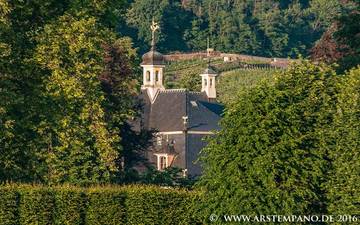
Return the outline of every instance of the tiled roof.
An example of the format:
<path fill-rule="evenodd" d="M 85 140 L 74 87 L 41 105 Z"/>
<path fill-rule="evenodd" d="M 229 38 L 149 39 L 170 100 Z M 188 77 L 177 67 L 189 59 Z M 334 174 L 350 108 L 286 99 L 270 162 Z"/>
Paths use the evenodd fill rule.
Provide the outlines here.
<path fill-rule="evenodd" d="M 157 95 L 152 105 L 147 94 L 146 90 L 143 90 L 141 95 L 144 105 L 143 116 L 144 126 L 148 129 L 154 129 L 161 132 L 172 131 L 181 131 L 185 129 L 183 117 L 187 115 L 188 119 L 187 129 L 195 131 L 205 131 L 218 130 L 219 128 L 218 123 L 221 117 L 221 114 L 224 107 L 217 103 L 208 102 L 207 95 L 203 92 L 191 92 L 184 89 L 171 89 L 160 91 Z"/>

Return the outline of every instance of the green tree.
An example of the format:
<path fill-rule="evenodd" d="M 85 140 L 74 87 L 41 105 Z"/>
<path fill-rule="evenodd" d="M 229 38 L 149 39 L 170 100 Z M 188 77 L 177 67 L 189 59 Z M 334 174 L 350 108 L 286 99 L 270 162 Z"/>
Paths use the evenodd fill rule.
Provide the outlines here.
<path fill-rule="evenodd" d="M 313 30 L 319 31 L 325 31 L 333 22 L 339 15 L 340 17 L 342 7 L 341 6 L 341 2 L 338 0 L 314 0 L 310 1 L 310 6 L 308 10 L 313 18 L 311 22 Z"/>
<path fill-rule="evenodd" d="M 325 172 L 329 167 L 329 163 L 326 159 L 326 151 L 320 146 L 323 129 L 332 123 L 335 110 L 336 98 L 336 74 L 332 69 L 324 65 L 316 66 L 306 61 L 301 64 L 293 66 L 285 72 L 276 76 L 274 84 L 262 83 L 251 89 L 247 89 L 238 95 L 238 99 L 229 106 L 221 123 L 222 129 L 203 151 L 201 159 L 204 166 L 204 173 L 198 185 L 205 191 L 206 198 L 200 206 L 207 216 L 213 213 L 220 215 L 228 214 L 265 215 L 279 214 L 286 215 L 304 215 L 325 212 L 325 199 L 321 185 L 326 179 Z"/>
<path fill-rule="evenodd" d="M 285 31 L 286 27 L 286 21 L 281 11 L 276 3 L 272 3 L 268 8 L 264 8 L 262 13 L 258 13 L 257 17 L 259 21 L 258 23 L 259 29 L 258 33 L 259 33 L 261 41 L 261 45 L 263 48 L 262 55 L 277 56 L 281 56 L 284 52 L 287 45 L 289 41 L 289 36 Z"/>
<path fill-rule="evenodd" d="M 360 63 L 359 53 L 360 51 L 360 43 L 356 37 L 359 35 L 360 29 L 359 23 L 357 22 L 360 18 L 359 16 L 360 8 L 360 1 L 343 1 L 341 13 L 333 22 L 333 23 L 316 43 L 311 50 L 311 57 L 315 60 L 331 63 L 337 62 L 336 63 L 340 64 L 339 71 L 344 71 L 356 66 Z"/>
<path fill-rule="evenodd" d="M 89 18 L 77 19 L 69 15 L 64 15 L 57 21 L 45 26 L 41 34 L 37 37 L 38 43 L 36 50 L 35 60 L 45 71 L 49 71 L 49 75 L 44 77 L 43 81 L 46 90 L 44 94 L 47 104 L 44 119 L 36 130 L 43 136 L 47 137 L 47 147 L 45 157 L 48 168 L 48 183 L 61 183 L 65 182 L 76 183 L 94 183 L 104 181 L 110 181 L 111 174 L 117 171 L 115 161 L 119 153 L 114 147 L 119 141 L 114 131 L 106 126 L 105 113 L 102 107 L 106 98 L 101 89 L 100 82 L 98 78 L 104 67 L 104 52 L 102 45 L 114 41 L 114 34 L 98 25 L 95 18 Z"/>
<path fill-rule="evenodd" d="M 135 28 L 137 31 L 137 38 L 141 43 L 145 42 L 147 45 L 140 44 L 141 49 L 144 51 L 148 50 L 151 40 L 150 26 L 153 19 L 160 24 L 161 32 L 157 36 L 158 48 L 165 51 L 184 50 L 188 50 L 183 37 L 186 30 L 190 29 L 191 26 L 192 14 L 182 9 L 180 4 L 178 1 L 160 0 L 136 0 L 131 5 L 126 14 L 128 25 Z"/>
<path fill-rule="evenodd" d="M 2 42 L 2 38 L 4 34 L 5 36 L 5 32 L 8 28 L 9 24 L 8 18 L 7 17 L 10 11 L 10 7 L 7 2 L 8 1 L 2 0 L 0 2 L 0 43 L 0 57 L 3 57 L 8 55 L 10 50 L 9 46 L 6 43 Z"/>
<path fill-rule="evenodd" d="M 204 20 L 205 19 L 200 18 L 192 20 L 191 29 L 186 30 L 184 34 L 184 39 L 189 49 L 201 51 L 207 48 L 207 38 L 209 37 L 207 29 L 207 25 Z"/>
<path fill-rule="evenodd" d="M 119 136 L 108 123 L 105 109 L 107 100 L 101 86 L 99 78 L 105 67 L 104 59 L 105 53 L 103 44 L 112 44 L 116 38 L 113 31 L 104 29 L 104 26 L 114 28 L 119 21 L 119 13 L 123 12 L 126 1 L 118 0 L 99 1 L 95 3 L 91 1 L 45 1 L 41 0 L 21 1 L 0 1 L 0 39 L 2 54 L 0 62 L 0 95 L 2 99 L 0 106 L 0 130 L 1 134 L 0 143 L 0 180 L 29 181 L 48 181 L 52 173 L 51 182 L 59 182 L 63 180 L 77 182 L 85 181 L 82 176 L 86 176 L 88 180 L 94 178 L 92 182 L 96 182 L 96 176 L 108 179 L 108 171 L 118 170 L 112 165 L 120 147 L 115 143 Z M 77 178 L 74 166 L 71 171 L 64 170 L 66 166 L 70 167 L 78 164 L 94 170 L 100 169 L 98 174 L 87 174 L 85 170 Z M 99 161 L 101 165 L 97 168 L 90 165 L 84 165 L 86 160 L 93 162 Z M 58 171 L 48 167 L 48 163 L 54 161 L 58 163 L 50 166 L 60 166 Z M 4 52 L 2 46 L 11 47 L 11 51 Z M 84 149 L 84 153 L 90 153 L 81 157 L 80 147 Z M 69 156 L 71 152 L 73 158 L 60 165 Z M 69 150 L 77 147 L 79 155 Z M 71 142 L 69 134 L 76 136 Z M 54 155 L 53 148 L 59 151 Z M 73 130 L 64 130 L 72 126 Z M 116 152 L 114 146 L 109 146 L 112 142 L 116 147 Z M 70 174 L 75 176 L 64 177 Z M 86 19 L 76 20 L 80 17 Z M 57 29 L 56 24 L 62 29 Z M 128 110 L 123 109 L 123 113 Z M 66 16 L 62 17 L 65 12 Z"/>
<path fill-rule="evenodd" d="M 340 93 L 338 94 L 339 102 L 337 106 L 337 111 L 334 124 L 328 128 L 327 137 L 325 144 L 329 153 L 328 157 L 332 162 L 332 170 L 329 171 L 329 179 L 325 184 L 325 188 L 327 192 L 328 200 L 328 210 L 330 214 L 339 215 L 359 215 L 360 211 L 359 202 L 360 204 L 360 185 L 359 181 L 360 173 L 360 157 L 359 153 L 360 145 L 360 132 L 359 128 L 360 124 L 360 67 L 352 70 L 345 75 L 341 83 Z"/>

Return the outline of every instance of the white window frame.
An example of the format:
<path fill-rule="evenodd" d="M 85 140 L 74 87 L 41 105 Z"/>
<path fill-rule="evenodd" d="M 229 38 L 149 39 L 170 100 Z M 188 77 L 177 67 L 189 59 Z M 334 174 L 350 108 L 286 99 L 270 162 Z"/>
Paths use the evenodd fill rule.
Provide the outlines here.
<path fill-rule="evenodd" d="M 162 154 L 155 154 L 157 157 L 157 169 L 160 171 L 162 171 L 168 167 L 169 167 L 168 162 L 168 154 L 164 154 L 166 153 Z M 161 162 L 160 160 L 161 158 L 165 158 L 165 167 L 163 168 L 161 168 Z"/>
<path fill-rule="evenodd" d="M 160 146 L 162 145 L 162 136 L 161 135 L 157 135 L 156 137 L 157 145 Z"/>

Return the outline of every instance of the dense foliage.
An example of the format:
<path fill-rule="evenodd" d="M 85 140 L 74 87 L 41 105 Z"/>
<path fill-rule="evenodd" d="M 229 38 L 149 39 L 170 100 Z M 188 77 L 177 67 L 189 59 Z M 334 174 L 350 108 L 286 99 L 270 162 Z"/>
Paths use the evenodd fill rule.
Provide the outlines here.
<path fill-rule="evenodd" d="M 221 123 L 222 129 L 203 151 L 204 174 L 199 184 L 206 192 L 206 198 L 200 207 L 208 215 L 214 213 L 218 215 L 231 214 L 260 215 L 299 215 L 333 213 L 346 213 L 352 215 L 358 215 L 359 193 L 358 182 L 360 167 L 359 148 L 360 132 L 356 129 L 359 113 L 359 68 L 344 76 L 338 76 L 331 67 L 323 65 L 314 65 L 308 62 L 293 66 L 286 72 L 276 75 L 273 83 L 263 82 L 250 89 L 243 90 L 229 106 Z"/>
<path fill-rule="evenodd" d="M 113 181 L 121 169 L 118 162 L 122 156 L 121 137 L 121 128 L 125 121 L 136 114 L 133 100 L 137 85 L 133 63 L 137 56 L 129 38 L 119 38 L 114 29 L 120 22 L 121 18 L 119 13 L 127 7 L 126 2 L 119 0 L 100 1 L 95 4 L 91 1 L 0 1 L 0 22 L 1 30 L 0 43 L 2 50 L 0 65 L 0 123 L 0 180 L 29 181 L 37 181 L 51 184 L 58 183 L 79 183 L 83 184 Z"/>
<path fill-rule="evenodd" d="M 209 36 L 211 46 L 220 51 L 253 54 L 252 55 L 293 57 L 299 54 L 307 55 L 308 51 L 337 17 L 353 6 L 346 0 L 305 0 L 297 1 L 253 0 L 240 1 L 216 0 L 184 0 L 180 1 L 158 0 L 135 0 L 128 10 L 126 20 L 128 25 L 133 28 L 132 32 L 124 32 L 139 40 L 141 49 L 148 49 L 141 43 L 150 43 L 150 35 L 147 30 L 153 17 L 161 23 L 161 34 L 159 46 L 163 51 L 186 50 L 206 50 L 207 39 Z"/>
<path fill-rule="evenodd" d="M 337 70 L 343 71 L 351 68 L 358 65 L 360 62 L 360 40 L 359 42 L 360 25 L 358 21 L 360 20 L 360 0 L 355 0 L 357 1 L 352 1 L 352 6 L 347 13 L 343 13 L 341 16 L 337 17 L 332 26 L 325 32 L 321 38 L 311 50 L 313 59 L 327 62 L 328 63 L 337 63 L 341 65 Z"/>
<path fill-rule="evenodd" d="M 29 224 L 62 224 L 77 225 L 108 224 L 106 225 L 133 224 L 195 224 L 195 215 L 193 213 L 191 205 L 194 203 L 200 194 L 196 192 L 189 192 L 179 189 L 167 189 L 150 186 L 96 186 L 89 188 L 81 188 L 69 186 L 59 186 L 51 188 L 42 186 L 20 185 L 11 184 L 0 186 L 0 220 L 2 225 Z"/>
<path fill-rule="evenodd" d="M 327 136 L 324 143 L 327 148 L 330 160 L 332 160 L 332 167 L 328 175 L 329 179 L 323 188 L 327 191 L 328 205 L 328 209 L 331 214 L 345 214 L 359 215 L 360 211 L 360 185 L 359 181 L 360 173 L 360 131 L 359 127 L 360 117 L 360 66 L 347 73 L 340 83 L 341 88 L 338 97 L 337 112 L 333 126 L 329 125 Z"/>

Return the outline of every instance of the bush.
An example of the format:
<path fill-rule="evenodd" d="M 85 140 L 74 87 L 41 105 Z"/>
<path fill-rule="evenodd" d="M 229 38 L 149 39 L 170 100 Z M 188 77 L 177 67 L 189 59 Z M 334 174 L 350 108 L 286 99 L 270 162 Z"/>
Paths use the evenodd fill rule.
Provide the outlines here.
<path fill-rule="evenodd" d="M 151 188 L 135 187 L 137 188 L 131 188 L 127 191 L 128 195 L 126 201 L 127 214 L 128 218 L 127 223 L 132 224 L 192 224 L 190 221 L 191 212 L 187 210 L 191 203 L 192 198 L 187 192 L 170 190 L 153 187 Z"/>
<path fill-rule="evenodd" d="M 54 194 L 52 189 L 40 186 L 19 186 L 18 193 L 20 194 L 19 209 L 19 216 L 20 224 L 30 224 L 43 225 L 54 224 L 53 218 L 55 207 Z"/>
<path fill-rule="evenodd" d="M 55 208 L 54 213 L 55 224 L 64 225 L 73 225 L 84 224 L 84 218 L 86 207 L 86 199 L 85 194 L 82 189 L 78 188 L 68 187 L 64 187 L 62 188 L 56 188 L 54 191 L 55 204 Z"/>
<path fill-rule="evenodd" d="M 40 224 L 77 224 L 95 225 L 108 224 L 106 225 L 130 224 L 195 224 L 194 216 L 190 206 L 197 196 L 197 192 L 191 192 L 180 189 L 169 189 L 152 186 L 99 186 L 87 188 L 82 188 L 71 186 L 66 186 L 50 187 L 35 185 L 24 185 L 9 184 L 0 186 L 0 218 L 1 224 Z"/>
<path fill-rule="evenodd" d="M 17 209 L 18 201 L 18 194 L 16 191 L 16 189 L 11 186 L 9 186 L 0 189 L 0 220 L 2 225 L 13 225 L 18 224 L 18 207 Z"/>
<path fill-rule="evenodd" d="M 204 169 L 203 174 L 198 185 L 204 188 L 206 198 L 198 207 L 204 210 L 205 215 L 215 214 L 270 215 L 274 213 L 284 215 L 305 215 L 309 213 L 320 214 L 326 212 L 326 203 L 322 185 L 327 176 L 327 172 L 329 165 L 328 152 L 322 144 L 324 139 L 329 138 L 323 133 L 329 126 L 333 126 L 333 121 L 336 110 L 336 94 L 338 90 L 338 77 L 332 68 L 324 65 L 314 65 L 307 61 L 293 66 L 283 73 L 275 75 L 273 82 L 261 82 L 253 88 L 241 91 L 237 97 L 228 107 L 221 124 L 222 130 L 210 141 L 208 146 L 202 151 L 201 161 Z"/>
<path fill-rule="evenodd" d="M 125 202 L 126 194 L 123 188 L 101 187 L 95 187 L 87 190 L 87 203 L 86 220 L 86 224 L 93 225 L 98 225 L 105 224 L 110 225 L 125 224 L 125 216 L 126 211 L 124 203 Z"/>

